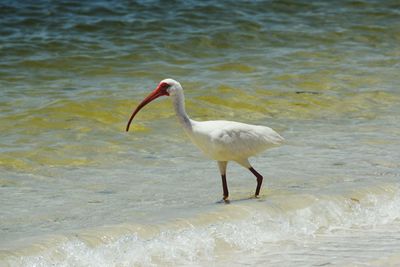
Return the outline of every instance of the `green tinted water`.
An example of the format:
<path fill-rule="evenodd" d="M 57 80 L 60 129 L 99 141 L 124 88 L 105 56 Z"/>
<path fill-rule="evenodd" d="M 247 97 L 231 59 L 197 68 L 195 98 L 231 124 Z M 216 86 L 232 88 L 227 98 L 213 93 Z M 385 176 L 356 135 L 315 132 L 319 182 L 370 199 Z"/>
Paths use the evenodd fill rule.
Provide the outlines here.
<path fill-rule="evenodd" d="M 392 255 L 399 247 L 379 243 L 377 235 L 399 237 L 397 212 L 400 147 L 399 137 L 400 97 L 398 78 L 400 63 L 400 7 L 397 1 L 314 1 L 214 2 L 176 1 L 168 2 L 140 1 L 136 3 L 123 2 L 37 1 L 33 3 L 15 1 L 0 3 L 0 201 L 4 204 L 1 211 L 0 242 L 6 264 L 14 261 L 7 259 L 23 244 L 32 244 L 49 235 L 52 241 L 44 250 L 66 243 L 74 249 L 59 252 L 74 259 L 81 265 L 86 256 L 75 255 L 81 244 L 51 237 L 91 229 L 97 238 L 103 233 L 95 227 L 113 225 L 113 239 L 117 240 L 123 224 L 140 224 L 173 222 L 149 238 L 113 243 L 115 247 L 137 251 L 135 257 L 120 255 L 111 262 L 105 261 L 103 250 L 87 250 L 100 256 L 91 263 L 97 266 L 125 262 L 144 265 L 158 262 L 135 259 L 159 258 L 159 264 L 201 264 L 210 260 L 218 265 L 245 264 L 238 259 L 227 263 L 221 257 L 224 253 L 241 256 L 254 253 L 253 264 L 268 263 L 295 264 L 296 256 L 284 260 L 270 251 L 303 251 L 305 256 L 298 261 L 305 265 L 326 263 L 309 256 L 319 244 L 333 265 L 335 256 L 347 258 L 344 252 L 330 253 L 340 241 L 350 254 L 349 260 L 335 264 L 372 261 L 368 256 Z M 135 119 L 129 134 L 124 131 L 130 112 L 161 80 L 168 77 L 179 80 L 185 89 L 188 114 L 198 120 L 225 119 L 270 126 L 286 138 L 287 144 L 251 160 L 266 177 L 262 202 L 235 205 L 239 214 L 242 209 L 251 211 L 249 216 L 237 217 L 212 205 L 222 194 L 216 164 L 204 158 L 186 138 L 179 127 L 168 99 L 157 101 L 145 108 Z M 233 198 L 246 198 L 255 188 L 252 175 L 232 163 L 229 168 L 228 180 Z M 351 244 L 352 228 L 372 227 L 380 226 L 365 239 L 385 252 L 365 249 L 357 257 Z M 194 232 L 185 230 L 183 235 L 197 241 L 183 249 L 174 237 L 181 225 L 172 223 L 178 218 L 192 218 L 193 214 L 207 218 L 203 224 L 188 219 L 194 226 Z M 159 250 L 147 249 L 144 255 L 138 247 L 166 242 Z M 170 260 L 161 251 L 173 246 L 178 256 Z M 45 256 L 47 265 L 72 262 Z M 256 246 L 242 246 L 260 236 L 254 244 L 267 247 L 267 251 L 259 251 Z M 208 240 L 207 251 L 196 255 L 202 240 Z M 361 204 L 348 210 L 350 198 L 357 199 Z M 295 239 L 296 234 L 310 244 L 310 250 Z M 37 262 L 23 254 L 22 261 L 29 265 Z M 232 240 L 230 229 L 237 229 L 232 233 L 246 232 Z M 129 238 L 140 231 L 128 227 Z M 228 225 L 219 225 L 219 217 L 226 218 Z M 288 233 L 279 224 L 287 224 L 293 231 Z M 49 255 L 42 251 L 34 252 L 28 249 L 32 255 Z M 291 202 L 304 205 L 290 209 Z M 345 232 L 335 233 L 335 228 L 345 228 Z M 253 223 L 253 212 L 261 216 Z M 244 230 L 254 229 L 255 237 Z M 268 228 L 274 229 L 278 236 L 272 235 Z M 23 241 L 34 236 L 34 241 Z"/>

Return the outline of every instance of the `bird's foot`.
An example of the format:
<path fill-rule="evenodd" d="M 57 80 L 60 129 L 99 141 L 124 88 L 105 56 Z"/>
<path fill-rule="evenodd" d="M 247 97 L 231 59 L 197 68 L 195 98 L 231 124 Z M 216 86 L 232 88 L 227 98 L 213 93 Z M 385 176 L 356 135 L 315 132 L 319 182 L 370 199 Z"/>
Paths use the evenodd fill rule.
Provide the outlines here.
<path fill-rule="evenodd" d="M 221 200 L 216 203 L 221 203 L 230 204 L 230 199 L 229 201 L 228 196 L 224 196 Z"/>
<path fill-rule="evenodd" d="M 228 195 L 224 195 L 226 196 L 223 196 L 223 200 L 225 204 L 229 204 L 230 202 L 229 198 L 228 200 Z"/>
<path fill-rule="evenodd" d="M 260 196 L 255 194 L 256 195 L 254 195 L 251 197 L 249 198 L 254 199 L 260 199 Z"/>
<path fill-rule="evenodd" d="M 228 199 L 220 199 L 222 200 L 215 202 L 219 204 L 225 203 L 226 204 L 230 204 L 230 200 Z"/>

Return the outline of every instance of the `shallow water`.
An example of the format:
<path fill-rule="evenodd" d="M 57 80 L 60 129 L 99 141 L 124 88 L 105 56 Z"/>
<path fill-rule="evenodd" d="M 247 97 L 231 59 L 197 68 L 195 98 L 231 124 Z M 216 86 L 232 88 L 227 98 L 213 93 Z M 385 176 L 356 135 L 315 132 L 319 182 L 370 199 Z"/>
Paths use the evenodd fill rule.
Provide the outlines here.
<path fill-rule="evenodd" d="M 396 1 L 289 1 L 227 2 L 222 3 L 187 1 L 162 2 L 152 1 L 125 2 L 39 1 L 28 3 L 21 1 L 5 1 L 0 4 L 0 202 L 0 266 L 244 266 L 394 266 L 400 263 L 400 170 L 399 89 L 398 76 L 400 64 L 400 4 Z M 141 111 L 132 123 L 132 132 L 126 133 L 124 129 L 131 110 L 166 76 L 179 80 L 185 89 L 187 112 L 196 120 L 225 119 L 271 126 L 288 140 L 284 146 L 272 149 L 250 160 L 265 179 L 261 200 L 249 199 L 255 189 L 255 179 L 248 171 L 234 164 L 228 165 L 228 182 L 232 200 L 230 205 L 218 204 L 222 191 L 216 163 L 207 159 L 188 141 L 175 118 L 169 99 L 157 100 Z"/>

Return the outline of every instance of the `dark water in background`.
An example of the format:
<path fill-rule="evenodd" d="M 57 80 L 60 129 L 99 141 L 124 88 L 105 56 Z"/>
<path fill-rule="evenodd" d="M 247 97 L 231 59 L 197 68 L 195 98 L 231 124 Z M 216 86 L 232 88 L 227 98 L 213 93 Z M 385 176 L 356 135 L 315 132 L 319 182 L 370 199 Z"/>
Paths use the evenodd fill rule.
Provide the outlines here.
<path fill-rule="evenodd" d="M 351 264 L 384 265 L 398 263 L 399 214 L 400 102 L 399 84 L 400 56 L 400 1 L 394 1 L 149 1 L 0 1 L 0 200 L 2 204 L 0 227 L 0 262 L 11 265 L 145 265 L 274 265 Z M 176 123 L 171 105 L 167 99 L 153 103 L 134 120 L 133 133 L 125 134 L 124 127 L 132 108 L 162 79 L 167 77 L 180 81 L 185 89 L 188 111 L 195 120 L 228 119 L 271 126 L 287 139 L 288 143 L 253 160 L 254 164 L 266 177 L 263 198 L 258 202 L 238 202 L 225 208 L 214 204 L 221 193 L 217 165 L 206 159 L 187 141 Z M 233 198 L 246 198 L 255 187 L 252 177 L 242 169 L 231 164 L 228 178 Z"/>

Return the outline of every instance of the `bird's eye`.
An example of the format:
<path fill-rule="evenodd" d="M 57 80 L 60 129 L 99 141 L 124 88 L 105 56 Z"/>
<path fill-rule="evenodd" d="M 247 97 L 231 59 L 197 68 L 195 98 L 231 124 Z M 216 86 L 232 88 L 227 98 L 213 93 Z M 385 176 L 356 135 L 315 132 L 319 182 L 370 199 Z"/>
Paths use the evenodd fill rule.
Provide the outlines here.
<path fill-rule="evenodd" d="M 167 83 L 163 83 L 159 86 L 163 89 L 166 89 L 171 86 Z"/>

